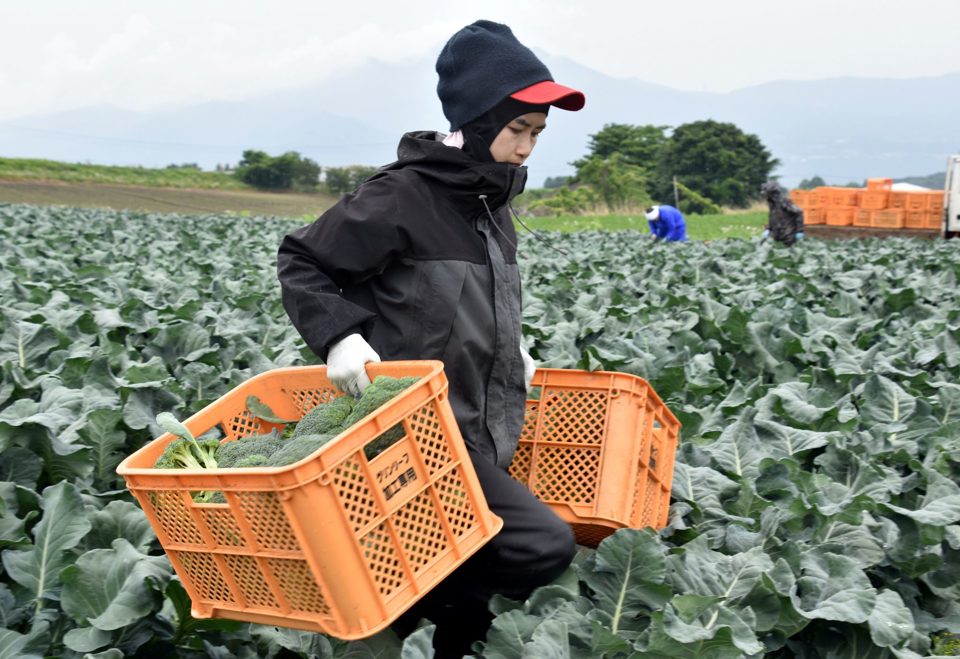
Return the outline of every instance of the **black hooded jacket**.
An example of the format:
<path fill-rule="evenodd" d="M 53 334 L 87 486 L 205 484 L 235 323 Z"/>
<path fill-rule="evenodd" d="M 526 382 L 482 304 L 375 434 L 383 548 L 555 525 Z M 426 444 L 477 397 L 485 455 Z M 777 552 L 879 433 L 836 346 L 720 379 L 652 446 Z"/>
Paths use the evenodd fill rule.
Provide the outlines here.
<path fill-rule="evenodd" d="M 277 259 L 284 308 L 309 347 L 322 358 L 337 340 L 353 332 L 361 333 L 383 360 L 441 359 L 450 384 L 450 401 L 466 443 L 498 465 L 506 468 L 516 448 L 523 420 L 525 391 L 520 345 L 520 284 L 516 256 L 516 236 L 506 203 L 523 190 L 527 169 L 504 163 L 479 163 L 458 149 L 443 144 L 436 132 L 405 134 L 398 148 L 398 160 L 380 171 L 309 225 L 290 233 L 282 241 Z"/>

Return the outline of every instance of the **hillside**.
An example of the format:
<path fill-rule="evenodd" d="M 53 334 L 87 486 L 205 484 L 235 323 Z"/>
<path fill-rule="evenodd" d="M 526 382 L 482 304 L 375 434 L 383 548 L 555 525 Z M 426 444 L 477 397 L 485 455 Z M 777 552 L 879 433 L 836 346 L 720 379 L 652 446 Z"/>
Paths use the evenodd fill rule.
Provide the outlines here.
<path fill-rule="evenodd" d="M 612 78 L 570 60 L 542 54 L 556 78 L 586 91 L 588 102 L 582 113 L 552 112 L 548 132 L 530 161 L 531 181 L 538 186 L 548 177 L 572 173 L 571 162 L 585 154 L 589 136 L 611 122 L 674 126 L 701 118 L 729 121 L 758 136 L 782 164 L 777 173 L 788 186 L 817 174 L 833 185 L 879 176 L 899 178 L 942 170 L 946 157 L 960 146 L 960 124 L 955 119 L 955 108 L 960 106 L 960 73 L 928 78 L 902 79 L 845 78 L 814 81 L 780 81 L 724 93 L 684 92 L 634 79 Z M 398 137 L 407 130 L 447 128 L 436 98 L 432 61 L 403 64 L 372 63 L 342 78 L 235 102 L 208 103 L 164 111 L 137 112 L 111 107 L 94 107 L 0 122 L 0 155 L 162 167 L 171 163 L 196 162 L 210 170 L 217 164 L 237 163 L 244 149 L 256 148 L 275 154 L 294 149 L 324 166 L 379 165 L 394 160 Z"/>

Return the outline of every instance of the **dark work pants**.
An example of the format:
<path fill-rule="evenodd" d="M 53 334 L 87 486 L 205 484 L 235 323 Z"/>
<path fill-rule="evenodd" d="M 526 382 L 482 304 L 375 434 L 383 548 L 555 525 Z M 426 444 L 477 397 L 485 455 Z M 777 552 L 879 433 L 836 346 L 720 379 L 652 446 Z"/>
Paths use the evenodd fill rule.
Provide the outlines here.
<path fill-rule="evenodd" d="M 392 627 L 402 637 L 412 632 L 421 618 L 426 618 L 435 624 L 434 645 L 436 659 L 458 659 L 469 653 L 472 642 L 484 639 L 493 617 L 488 610 L 488 602 L 495 593 L 517 600 L 525 600 L 534 589 L 555 579 L 569 566 L 575 554 L 576 546 L 571 528 L 542 503 L 524 486 L 478 453 L 470 451 L 477 476 L 489 506 L 504 522 L 502 530 L 473 556 L 408 611 Z"/>

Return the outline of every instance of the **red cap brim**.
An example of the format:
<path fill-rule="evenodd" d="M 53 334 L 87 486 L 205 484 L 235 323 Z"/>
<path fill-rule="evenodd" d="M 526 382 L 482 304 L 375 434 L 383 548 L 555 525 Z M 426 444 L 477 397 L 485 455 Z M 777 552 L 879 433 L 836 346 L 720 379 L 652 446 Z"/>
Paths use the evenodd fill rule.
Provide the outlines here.
<path fill-rule="evenodd" d="M 509 95 L 514 99 L 527 103 L 541 105 L 547 104 L 571 111 L 577 111 L 583 108 L 585 104 L 585 98 L 584 93 L 551 81 L 542 81 Z"/>

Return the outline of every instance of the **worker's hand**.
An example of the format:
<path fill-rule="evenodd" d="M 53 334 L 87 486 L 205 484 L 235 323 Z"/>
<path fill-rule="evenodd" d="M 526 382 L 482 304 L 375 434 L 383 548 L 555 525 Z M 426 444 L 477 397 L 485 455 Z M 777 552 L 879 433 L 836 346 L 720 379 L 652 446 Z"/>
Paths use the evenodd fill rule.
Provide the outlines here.
<path fill-rule="evenodd" d="M 802 240 L 804 237 L 804 232 L 797 232 L 795 235 L 796 240 Z"/>
<path fill-rule="evenodd" d="M 764 230 L 762 234 L 762 240 L 766 240 L 769 236 L 770 235 L 770 231 L 767 229 L 768 230 Z"/>
<path fill-rule="evenodd" d="M 520 350 L 524 368 L 524 378 L 526 390 L 529 394 L 531 387 L 531 383 L 536 370 L 536 366 L 535 362 L 526 349 L 521 344 Z"/>
<path fill-rule="evenodd" d="M 381 362 L 380 357 L 359 333 L 349 335 L 332 346 L 329 351 L 327 359 L 327 377 L 338 389 L 355 397 L 359 397 L 370 382 L 365 370 L 365 364 L 369 362 Z"/>

